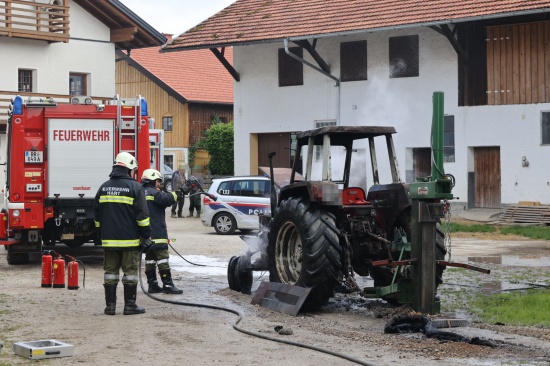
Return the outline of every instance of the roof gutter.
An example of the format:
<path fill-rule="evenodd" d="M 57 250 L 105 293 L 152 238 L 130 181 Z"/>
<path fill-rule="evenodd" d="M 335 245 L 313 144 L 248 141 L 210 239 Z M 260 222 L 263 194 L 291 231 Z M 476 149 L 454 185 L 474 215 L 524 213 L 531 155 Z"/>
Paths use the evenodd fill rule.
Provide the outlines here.
<path fill-rule="evenodd" d="M 338 87 L 340 86 L 340 82 L 338 78 L 307 61 L 303 59 L 291 52 L 290 52 L 288 44 L 289 42 L 289 38 L 286 38 L 283 40 L 286 54 L 300 62 L 312 68 L 326 76 L 336 81 L 336 85 L 334 85 Z"/>
<path fill-rule="evenodd" d="M 336 81 L 336 85 L 334 85 L 338 88 L 337 107 L 337 125 L 341 124 L 340 123 L 340 111 L 341 97 L 340 80 L 336 77 L 320 68 L 313 64 L 301 58 L 293 53 L 289 49 L 289 38 L 285 38 L 283 41 L 286 54 L 298 61 L 310 67 L 328 77 Z"/>

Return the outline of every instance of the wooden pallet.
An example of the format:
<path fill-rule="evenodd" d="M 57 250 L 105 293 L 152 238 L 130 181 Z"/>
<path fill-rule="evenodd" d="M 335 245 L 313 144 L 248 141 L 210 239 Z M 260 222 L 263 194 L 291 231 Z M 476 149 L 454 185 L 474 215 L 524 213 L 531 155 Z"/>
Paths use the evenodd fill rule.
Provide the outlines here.
<path fill-rule="evenodd" d="M 512 206 L 507 206 L 499 218 L 497 222 L 500 225 L 527 224 L 536 225 L 550 225 L 550 205 L 510 205 Z"/>

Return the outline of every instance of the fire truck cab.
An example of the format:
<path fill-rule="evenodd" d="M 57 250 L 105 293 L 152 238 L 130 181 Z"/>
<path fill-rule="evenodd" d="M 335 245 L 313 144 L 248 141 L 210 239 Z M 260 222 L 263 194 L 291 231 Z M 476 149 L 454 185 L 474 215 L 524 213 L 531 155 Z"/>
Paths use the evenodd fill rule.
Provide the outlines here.
<path fill-rule="evenodd" d="M 93 104 L 91 97 L 71 97 L 71 104 L 58 104 L 52 98 L 23 100 L 22 96 L 16 96 L 9 105 L 7 132 L 7 167 L 6 186 L 4 190 L 4 207 L 0 213 L 0 245 L 4 245 L 8 251 L 7 260 L 9 264 L 21 264 L 29 262 L 29 253 L 41 252 L 42 246 L 51 247 L 60 242 L 70 247 L 77 247 L 93 240 L 96 246 L 101 244 L 94 224 L 93 201 L 99 186 L 108 179 L 116 155 L 126 150 L 138 159 L 138 178 L 143 170 L 148 169 L 150 164 L 150 148 L 148 113 L 146 100 L 139 96 L 134 99 L 121 99 L 117 96 L 103 104 Z"/>

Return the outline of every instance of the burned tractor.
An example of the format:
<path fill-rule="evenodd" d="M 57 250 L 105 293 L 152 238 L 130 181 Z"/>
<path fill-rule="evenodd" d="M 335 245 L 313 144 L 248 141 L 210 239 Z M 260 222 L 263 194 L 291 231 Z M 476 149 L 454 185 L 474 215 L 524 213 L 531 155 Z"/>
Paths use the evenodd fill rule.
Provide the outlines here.
<path fill-rule="evenodd" d="M 331 126 L 303 132 L 297 135 L 296 159 L 292 170 L 269 168 L 272 184 L 271 215 L 260 217 L 261 230 L 257 237 L 242 237 L 250 246 L 248 254 L 230 259 L 228 274 L 230 289 L 250 293 L 253 270 L 269 270 L 269 280 L 273 282 L 304 287 L 311 289 L 301 309 L 312 310 L 325 304 L 338 288 L 350 291 L 358 291 L 366 297 L 379 297 L 396 304 L 411 304 L 415 310 L 427 313 L 437 313 L 436 288 L 442 281 L 442 275 L 446 265 L 444 237 L 439 222 L 444 216 L 447 200 L 452 198 L 451 190 L 454 180 L 443 172 L 443 95 L 437 92 L 434 96 L 434 111 L 432 145 L 432 176 L 419 179 L 418 183 L 405 184 L 400 179 L 392 135 L 397 131 L 392 127 L 358 126 Z M 366 162 L 353 158 L 353 153 L 366 150 L 367 144 L 360 141 L 367 141 L 372 173 L 372 184 L 367 193 L 361 185 L 366 185 L 365 181 L 354 176 L 354 167 Z M 385 140 L 391 174 L 391 183 L 380 183 L 375 141 Z M 369 276 L 374 280 L 374 287 L 358 288 L 354 275 Z M 303 175 L 298 172 L 302 159 L 305 163 Z M 254 253 L 259 253 L 259 258 L 252 262 Z"/>

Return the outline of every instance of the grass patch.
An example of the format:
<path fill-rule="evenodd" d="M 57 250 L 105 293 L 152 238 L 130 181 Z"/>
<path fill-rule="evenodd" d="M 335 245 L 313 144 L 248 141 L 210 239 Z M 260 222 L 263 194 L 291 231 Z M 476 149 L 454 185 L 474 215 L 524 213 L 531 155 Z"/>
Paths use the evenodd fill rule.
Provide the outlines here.
<path fill-rule="evenodd" d="M 472 309 L 475 309 L 476 314 L 486 323 L 495 323 L 499 322 L 506 325 L 537 326 L 550 327 L 550 318 L 545 310 L 550 302 L 550 290 L 528 290 L 525 292 L 515 292 L 476 297 L 471 304 Z"/>
<path fill-rule="evenodd" d="M 483 224 L 470 224 L 472 225 L 465 224 L 451 223 L 451 232 L 483 232 L 492 233 L 497 231 L 497 230 L 494 226 Z"/>
<path fill-rule="evenodd" d="M 550 226 L 520 226 L 514 225 L 516 226 L 504 227 L 500 228 L 500 234 L 511 234 L 523 236 L 528 237 L 533 239 L 550 240 Z"/>
<path fill-rule="evenodd" d="M 463 224 L 451 222 L 451 232 L 485 233 L 494 233 L 506 235 L 515 235 L 540 240 L 550 240 L 550 226 L 521 226 L 517 225 L 506 227 L 483 224 Z"/>

